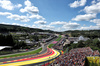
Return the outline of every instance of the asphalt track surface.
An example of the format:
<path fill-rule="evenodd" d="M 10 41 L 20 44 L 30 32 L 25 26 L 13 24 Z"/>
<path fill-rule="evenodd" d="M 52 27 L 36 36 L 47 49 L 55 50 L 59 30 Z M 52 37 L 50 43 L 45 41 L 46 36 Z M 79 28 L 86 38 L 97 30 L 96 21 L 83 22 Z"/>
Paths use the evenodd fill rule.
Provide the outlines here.
<path fill-rule="evenodd" d="M 35 64 L 43 62 L 50 60 L 59 56 L 61 54 L 59 52 L 53 49 L 48 48 L 47 52 L 43 54 L 37 56 L 33 58 L 31 57 L 32 58 L 27 58 L 21 59 L 10 61 L 10 62 L 6 64 L 5 62 L 5 64 L 1 64 L 0 66 L 23 66 L 23 65 L 27 66 L 25 65 L 29 66 L 31 64 Z"/>
<path fill-rule="evenodd" d="M 51 43 L 53 40 L 47 43 L 46 44 L 43 49 L 42 52 L 39 53 L 39 54 L 34 54 L 34 55 L 27 55 L 27 56 L 15 57 L 15 58 L 5 58 L 5 59 L 0 59 L 0 62 L 3 63 L 3 65 L 1 63 L 0 66 L 16 66 L 16 64 L 22 63 L 23 64 L 24 63 L 24 66 L 33 66 L 33 65 L 36 65 L 37 63 L 44 62 L 44 61 L 47 61 L 48 58 L 48 56 L 50 61 L 50 55 L 53 58 L 53 56 L 55 56 L 55 57 L 59 55 L 59 52 L 58 51 L 52 50 L 52 52 L 51 51 L 49 51 L 50 49 L 47 49 L 47 46 L 52 43 Z M 54 55 L 52 54 L 52 52 L 54 53 L 54 51 L 55 51 L 55 52 L 57 55 Z M 35 60 L 36 62 L 33 63 L 33 60 Z M 41 61 L 41 59 L 44 60 L 44 61 Z M 25 63 L 28 63 L 25 65 Z M 5 64 L 8 64 L 8 65 L 5 65 Z M 15 64 L 15 65 L 12 65 L 12 64 Z M 17 66 L 20 66 L 20 65 L 17 65 Z M 26 61 L 28 61 L 26 62 Z M 32 62 L 30 63 L 30 62 Z M 50 53 L 51 52 L 51 53 Z M 53 55 L 53 56 L 52 56 Z M 44 60 L 45 59 L 45 60 Z M 29 63 L 29 64 L 28 64 Z M 9 65 L 10 64 L 10 65 Z"/>

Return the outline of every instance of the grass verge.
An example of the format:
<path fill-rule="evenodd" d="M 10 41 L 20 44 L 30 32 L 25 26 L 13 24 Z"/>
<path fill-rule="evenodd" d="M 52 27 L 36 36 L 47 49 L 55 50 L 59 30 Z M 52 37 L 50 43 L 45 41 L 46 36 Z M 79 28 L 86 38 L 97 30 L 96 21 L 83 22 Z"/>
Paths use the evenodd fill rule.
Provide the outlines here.
<path fill-rule="evenodd" d="M 59 37 L 55 40 L 58 41 L 60 40 L 62 36 L 60 34 Z"/>
<path fill-rule="evenodd" d="M 11 57 L 20 56 L 26 55 L 39 53 L 42 49 L 43 48 L 41 48 L 37 49 L 38 50 L 28 52 L 17 54 L 5 56 L 0 57 L 1 58 L 7 58 Z"/>
<path fill-rule="evenodd" d="M 48 47 L 50 48 L 56 44 L 50 44 Z"/>

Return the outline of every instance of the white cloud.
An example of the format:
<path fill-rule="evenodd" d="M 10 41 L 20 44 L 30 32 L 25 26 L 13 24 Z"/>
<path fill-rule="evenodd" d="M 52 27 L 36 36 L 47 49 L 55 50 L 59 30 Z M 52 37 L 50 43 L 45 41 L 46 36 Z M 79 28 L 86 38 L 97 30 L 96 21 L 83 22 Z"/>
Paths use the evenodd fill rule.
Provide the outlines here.
<path fill-rule="evenodd" d="M 8 18 L 21 21 L 22 22 L 29 22 L 31 20 L 26 16 L 21 16 L 14 14 L 13 16 L 13 14 L 9 16 L 6 17 Z"/>
<path fill-rule="evenodd" d="M 35 18 L 41 20 L 45 20 L 45 18 L 37 14 L 38 15 L 32 15 L 28 18 L 33 18 L 34 19 Z"/>
<path fill-rule="evenodd" d="M 96 0 L 99 1 L 100 1 L 100 0 Z"/>
<path fill-rule="evenodd" d="M 100 13 L 100 2 L 98 2 L 98 3 L 90 5 L 91 6 L 87 6 L 82 10 L 85 11 L 87 13 Z"/>
<path fill-rule="evenodd" d="M 10 23 L 1 22 L 1 24 L 5 24 L 9 25 Z"/>
<path fill-rule="evenodd" d="M 100 19 L 94 19 L 92 20 L 89 21 L 95 23 L 100 23 Z"/>
<path fill-rule="evenodd" d="M 29 7 L 32 6 L 31 2 L 28 0 L 24 2 L 25 5 Z"/>
<path fill-rule="evenodd" d="M 55 27 L 54 26 L 46 25 L 39 25 L 38 28 L 48 30 L 53 30 Z"/>
<path fill-rule="evenodd" d="M 33 22 L 36 24 L 46 24 L 48 22 L 41 20 Z"/>
<path fill-rule="evenodd" d="M 83 26 L 86 26 L 84 23 Z"/>
<path fill-rule="evenodd" d="M 17 5 L 14 6 L 18 8 L 22 7 L 22 5 L 21 4 L 17 4 Z"/>
<path fill-rule="evenodd" d="M 94 20 L 90 20 L 90 22 L 96 23 L 96 25 L 100 26 L 100 19 L 92 19 Z"/>
<path fill-rule="evenodd" d="M 39 28 L 39 27 L 37 27 L 36 25 L 33 24 L 33 25 L 28 25 L 28 24 L 19 24 L 19 23 L 7 23 L 7 22 L 1 22 L 0 24 L 6 24 L 6 25 L 17 25 L 17 26 L 29 27 L 29 28 Z M 41 28 L 40 28 L 41 29 Z"/>
<path fill-rule="evenodd" d="M 14 25 L 26 27 L 32 28 L 32 26 L 25 24 L 13 23 L 9 24 L 12 25 Z"/>
<path fill-rule="evenodd" d="M 42 16 L 41 16 L 38 14 L 39 12 L 38 8 L 32 5 L 32 3 L 28 0 L 27 0 L 23 3 L 25 4 L 25 8 L 21 8 L 20 11 L 20 12 L 25 13 L 23 12 L 28 12 L 28 13 L 32 15 L 28 17 L 30 18 L 33 19 L 35 18 L 39 20 L 44 20 L 46 19 Z"/>
<path fill-rule="evenodd" d="M 10 19 L 18 20 L 22 22 L 29 22 L 30 21 L 29 16 L 30 15 L 25 16 L 21 15 L 22 16 L 15 14 L 14 14 L 7 12 L 0 12 L 0 15 L 4 16 L 8 16 L 6 17 Z"/>
<path fill-rule="evenodd" d="M 31 14 L 35 14 L 39 13 L 39 11 L 37 7 L 31 5 L 31 2 L 28 0 L 23 3 L 27 6 L 24 8 L 20 9 L 20 12 L 25 13 L 23 12 L 27 12 Z"/>
<path fill-rule="evenodd" d="M 39 12 L 38 8 L 34 6 L 30 7 L 25 7 L 24 9 L 20 9 L 20 12 L 25 13 L 23 12 L 27 12 L 31 14 L 34 14 Z"/>
<path fill-rule="evenodd" d="M 7 16 L 7 15 L 11 15 L 13 13 L 5 12 L 0 12 L 0 15 Z"/>
<path fill-rule="evenodd" d="M 75 8 L 80 6 L 84 6 L 86 4 L 86 0 L 80 0 L 78 1 L 79 0 L 75 1 L 74 2 L 69 4 L 71 6 L 69 7 Z"/>
<path fill-rule="evenodd" d="M 67 23 L 62 21 L 57 21 L 55 22 L 51 22 L 50 25 L 63 25 Z"/>
<path fill-rule="evenodd" d="M 61 32 L 67 30 L 61 27 L 57 27 L 59 28 L 54 28 L 53 31 Z"/>
<path fill-rule="evenodd" d="M 27 27 L 27 24 L 23 24 L 13 23 L 10 25 L 15 25 Z"/>
<path fill-rule="evenodd" d="M 96 18 L 96 14 L 87 14 L 83 15 L 78 15 L 74 18 L 72 18 L 72 20 L 77 21 L 88 21 L 94 18 Z"/>
<path fill-rule="evenodd" d="M 0 24 L 12 25 L 22 26 L 27 27 L 33 28 L 33 24 L 32 26 L 25 24 L 13 23 L 1 22 Z M 35 26 L 35 25 L 34 24 L 34 26 Z"/>
<path fill-rule="evenodd" d="M 69 29 L 75 29 L 79 27 L 81 25 L 77 23 L 67 23 L 61 27 L 63 27 L 63 28 L 71 30 Z"/>
<path fill-rule="evenodd" d="M 21 7 L 21 4 L 15 5 L 13 3 L 12 4 L 10 0 L 0 0 L 0 7 L 1 7 L 8 10 L 13 10 L 16 6 Z"/>
<path fill-rule="evenodd" d="M 96 1 L 94 0 L 90 3 L 95 4 L 96 4 Z"/>
<path fill-rule="evenodd" d="M 100 23 L 95 24 L 98 26 L 100 26 Z"/>
<path fill-rule="evenodd" d="M 91 26 L 87 27 L 81 27 L 80 30 L 89 30 L 100 29 L 100 26 Z"/>
<path fill-rule="evenodd" d="M 8 0 L 0 0 L 0 7 L 1 7 L 8 10 L 13 10 L 14 7 L 12 3 Z"/>
<path fill-rule="evenodd" d="M 37 26 L 36 25 L 32 25 L 31 29 L 32 28 L 37 28 Z"/>
<path fill-rule="evenodd" d="M 16 23 L 12 23 L 12 25 L 16 25 L 20 26 L 20 24 Z"/>
<path fill-rule="evenodd" d="M 61 27 L 57 27 L 53 30 L 58 31 L 63 31 L 68 30 L 77 29 L 80 25 L 80 24 L 73 22 L 66 22 L 62 21 L 59 21 L 55 22 L 51 22 L 50 25 L 63 25 Z"/>

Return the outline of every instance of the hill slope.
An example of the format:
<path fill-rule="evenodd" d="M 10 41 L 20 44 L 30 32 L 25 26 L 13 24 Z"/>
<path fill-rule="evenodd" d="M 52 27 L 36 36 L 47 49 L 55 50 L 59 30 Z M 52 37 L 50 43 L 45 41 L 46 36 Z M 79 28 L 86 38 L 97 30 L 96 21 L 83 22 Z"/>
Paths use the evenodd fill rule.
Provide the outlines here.
<path fill-rule="evenodd" d="M 18 32 L 16 31 L 23 32 L 50 32 L 51 33 L 55 31 L 48 30 L 44 30 L 36 28 L 32 28 L 19 26 L 15 25 L 10 25 L 0 24 L 0 32 Z"/>

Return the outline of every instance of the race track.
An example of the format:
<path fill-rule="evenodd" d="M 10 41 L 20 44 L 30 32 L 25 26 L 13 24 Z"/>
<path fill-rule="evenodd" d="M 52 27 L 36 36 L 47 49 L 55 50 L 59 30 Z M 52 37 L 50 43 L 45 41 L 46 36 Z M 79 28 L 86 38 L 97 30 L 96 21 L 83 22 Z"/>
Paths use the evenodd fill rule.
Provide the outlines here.
<path fill-rule="evenodd" d="M 34 64 L 32 65 L 37 64 L 44 62 L 55 58 L 59 56 L 61 54 L 59 52 L 53 49 L 47 48 L 47 52 L 43 54 L 37 56 L 26 58 L 20 59 L 9 61 L 2 62 L 2 64 L 0 64 L 0 66 L 27 66 L 31 64 Z"/>

